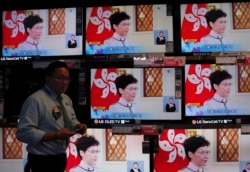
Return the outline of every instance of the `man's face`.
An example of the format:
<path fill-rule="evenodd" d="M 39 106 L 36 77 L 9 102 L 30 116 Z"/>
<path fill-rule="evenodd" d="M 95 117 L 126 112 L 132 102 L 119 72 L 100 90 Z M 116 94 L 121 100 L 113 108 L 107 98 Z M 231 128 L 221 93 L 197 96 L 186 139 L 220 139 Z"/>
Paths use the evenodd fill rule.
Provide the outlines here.
<path fill-rule="evenodd" d="M 57 68 L 53 74 L 51 75 L 53 76 L 47 77 L 46 83 L 55 93 L 59 95 L 60 94 L 65 92 L 68 88 L 70 81 L 70 75 L 68 69 L 61 67 L 62 68 Z"/>

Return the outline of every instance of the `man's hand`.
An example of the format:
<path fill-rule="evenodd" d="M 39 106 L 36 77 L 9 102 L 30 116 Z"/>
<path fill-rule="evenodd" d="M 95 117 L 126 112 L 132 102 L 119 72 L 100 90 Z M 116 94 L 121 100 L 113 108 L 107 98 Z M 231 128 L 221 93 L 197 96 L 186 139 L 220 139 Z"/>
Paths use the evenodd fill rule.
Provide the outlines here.
<path fill-rule="evenodd" d="M 79 124 L 75 127 L 75 131 L 74 129 L 75 133 L 78 133 L 82 135 L 86 133 L 87 129 L 87 125 L 85 124 Z"/>
<path fill-rule="evenodd" d="M 56 134 L 57 139 L 62 140 L 68 139 L 70 137 L 76 133 L 73 131 L 71 131 L 67 128 L 63 128 L 59 130 Z"/>

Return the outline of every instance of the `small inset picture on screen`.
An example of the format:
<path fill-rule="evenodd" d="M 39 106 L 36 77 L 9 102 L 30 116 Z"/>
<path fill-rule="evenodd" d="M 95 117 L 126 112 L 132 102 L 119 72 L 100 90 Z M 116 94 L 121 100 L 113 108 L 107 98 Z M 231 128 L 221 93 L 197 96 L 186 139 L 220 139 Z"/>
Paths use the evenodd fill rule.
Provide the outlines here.
<path fill-rule="evenodd" d="M 250 160 L 241 160 L 239 163 L 239 172 L 246 172 L 250 171 Z"/>
<path fill-rule="evenodd" d="M 178 100 L 174 97 L 176 96 L 164 96 L 163 99 L 163 112 L 179 112 L 179 101 L 176 101 Z"/>
<path fill-rule="evenodd" d="M 66 41 L 65 41 L 67 49 L 68 48 L 79 48 L 79 41 L 80 43 L 79 39 L 78 35 L 77 37 L 75 33 L 69 33 L 67 34 L 66 35 Z"/>
<path fill-rule="evenodd" d="M 127 162 L 127 172 L 144 172 L 144 161 L 134 160 L 135 161 L 130 160 L 128 161 Z"/>
<path fill-rule="evenodd" d="M 165 45 L 166 43 L 167 40 L 168 42 L 168 31 L 166 30 L 155 30 L 154 33 L 154 44 L 157 45 Z"/>

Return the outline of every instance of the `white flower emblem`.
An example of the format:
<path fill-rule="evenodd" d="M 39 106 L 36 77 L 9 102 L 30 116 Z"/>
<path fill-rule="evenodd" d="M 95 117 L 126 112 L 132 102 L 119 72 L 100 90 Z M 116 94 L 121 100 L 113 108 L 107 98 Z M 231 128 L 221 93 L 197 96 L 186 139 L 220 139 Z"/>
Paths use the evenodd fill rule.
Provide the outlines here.
<path fill-rule="evenodd" d="M 199 9 L 197 4 L 193 4 L 192 7 L 192 13 L 185 14 L 185 19 L 190 22 L 195 24 L 193 26 L 193 31 L 197 31 L 200 27 L 201 25 L 206 28 L 207 28 L 207 24 L 206 20 L 204 16 L 206 14 L 207 10 L 207 9 L 203 7 Z"/>
<path fill-rule="evenodd" d="M 171 163 L 174 162 L 177 156 L 177 155 L 185 159 L 185 151 L 183 145 L 182 145 L 184 141 L 186 138 L 185 134 L 181 133 L 175 135 L 175 133 L 173 129 L 169 129 L 167 134 L 168 142 L 167 140 L 159 141 L 159 147 L 163 150 L 167 152 L 170 152 L 169 155 L 167 162 Z"/>
<path fill-rule="evenodd" d="M 12 29 L 12 34 L 11 36 L 12 38 L 17 36 L 18 32 L 20 32 L 24 34 L 25 32 L 24 24 L 23 23 L 25 16 L 25 14 L 18 14 L 17 16 L 17 11 L 12 11 L 11 14 L 11 19 L 4 20 L 4 24 L 5 24 L 7 28 Z"/>
<path fill-rule="evenodd" d="M 81 136 L 80 134 L 76 134 L 70 137 L 70 142 L 66 150 L 67 157 L 69 157 L 70 153 L 74 158 L 77 158 L 78 155 L 76 146 L 75 144 L 78 138 L 82 137 Z"/>
<path fill-rule="evenodd" d="M 67 157 L 69 157 L 69 155 L 71 155 L 76 158 L 77 156 L 77 149 L 75 144 L 73 143 L 69 143 L 69 144 L 66 150 Z"/>
<path fill-rule="evenodd" d="M 90 17 L 90 22 L 95 25 L 98 26 L 97 34 L 101 34 L 105 28 L 109 30 L 110 32 L 111 28 L 111 25 L 109 19 L 110 15 L 111 17 L 112 12 L 107 10 L 105 11 L 104 12 L 102 7 L 98 7 L 97 10 L 97 16 L 94 16 Z"/>
<path fill-rule="evenodd" d="M 101 98 L 106 98 L 108 96 L 109 92 L 111 92 L 115 94 L 117 93 L 117 91 L 114 81 L 117 77 L 117 73 L 113 72 L 108 73 L 107 69 L 101 69 L 101 78 L 98 78 L 94 79 L 94 83 L 98 88 L 103 89 Z"/>
<path fill-rule="evenodd" d="M 211 73 L 211 69 L 209 68 L 203 68 L 203 70 L 200 64 L 196 64 L 198 65 L 195 65 L 195 74 L 191 74 L 187 76 L 188 81 L 192 83 L 193 84 L 197 85 L 195 94 L 199 94 L 203 91 L 204 87 L 210 91 L 211 90 L 211 86 L 209 78 L 209 76 Z"/>

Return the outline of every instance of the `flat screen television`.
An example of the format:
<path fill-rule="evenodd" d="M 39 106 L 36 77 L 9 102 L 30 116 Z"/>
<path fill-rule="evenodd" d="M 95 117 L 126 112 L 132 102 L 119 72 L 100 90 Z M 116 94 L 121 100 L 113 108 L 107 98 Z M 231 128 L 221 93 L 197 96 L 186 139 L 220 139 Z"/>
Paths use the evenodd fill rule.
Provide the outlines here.
<path fill-rule="evenodd" d="M 171 4 L 162 4 L 147 4 L 111 6 L 104 6 L 86 7 L 86 32 L 85 55 L 107 55 L 118 54 L 149 53 L 167 53 L 165 52 L 173 53 L 173 23 L 172 8 Z M 157 41 L 157 37 L 161 34 L 166 38 L 159 41 Z M 120 17 L 118 13 L 123 13 L 124 16 Z M 115 33 L 112 28 L 116 29 Z"/>
<path fill-rule="evenodd" d="M 189 118 L 193 117 L 197 118 L 208 118 L 217 119 L 221 117 L 238 118 L 245 117 L 249 117 L 250 111 L 250 107 L 248 102 L 250 101 L 248 87 L 249 77 L 249 65 L 239 65 L 233 64 L 229 65 L 203 64 L 186 64 L 185 67 L 185 117 Z"/>
<path fill-rule="evenodd" d="M 82 55 L 83 51 L 82 42 L 83 37 L 82 34 L 83 30 L 82 23 L 83 20 L 82 7 L 73 7 L 71 8 L 60 8 L 42 9 L 8 10 L 2 11 L 2 55 L 3 57 L 36 56 L 42 57 L 43 56 L 52 56 L 50 57 L 59 56 L 63 56 Z"/>
<path fill-rule="evenodd" d="M 217 3 L 204 3 L 182 4 L 180 5 L 181 29 L 181 53 L 208 52 L 229 52 L 248 51 L 250 50 L 249 46 L 250 42 L 248 36 L 250 33 L 249 29 L 244 29 L 244 14 L 247 10 L 243 8 L 245 7 L 247 2 L 232 2 L 224 3 L 221 2 Z"/>
<path fill-rule="evenodd" d="M 153 67 L 143 68 L 138 67 L 134 68 L 91 68 L 90 95 L 91 117 L 93 124 L 133 124 L 137 122 L 140 124 L 158 124 L 173 120 L 180 121 L 182 118 L 183 109 L 182 111 L 182 87 L 182 81 L 184 69 L 183 67 L 165 67 L 161 68 Z M 117 77 L 121 77 L 125 75 L 131 75 L 137 80 L 137 84 L 124 84 L 127 83 L 131 83 L 131 78 L 130 78 L 120 79 L 124 85 L 117 90 L 116 83 Z M 171 106 L 167 104 L 172 100 Z M 174 103 L 175 107 L 171 107 Z M 121 96 L 118 94 L 121 93 Z"/>

